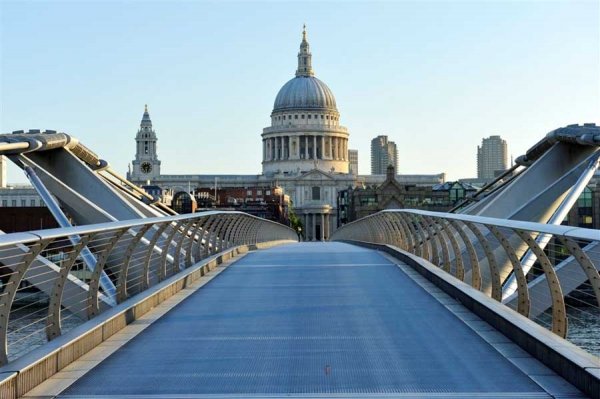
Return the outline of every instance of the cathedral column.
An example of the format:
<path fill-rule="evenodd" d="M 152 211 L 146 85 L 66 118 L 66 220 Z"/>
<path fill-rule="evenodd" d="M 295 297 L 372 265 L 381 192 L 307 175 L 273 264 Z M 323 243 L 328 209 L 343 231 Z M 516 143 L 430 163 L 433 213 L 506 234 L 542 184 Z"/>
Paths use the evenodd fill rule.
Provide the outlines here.
<path fill-rule="evenodd" d="M 309 159 L 308 139 L 308 136 L 306 135 L 304 136 L 305 140 L 305 150 L 304 159 Z"/>
<path fill-rule="evenodd" d="M 325 159 L 325 137 L 323 136 L 321 136 L 321 159 Z"/>
<path fill-rule="evenodd" d="M 324 216 L 325 216 L 322 212 L 321 214 L 321 230 L 320 228 L 321 241 L 324 241 L 325 239 L 325 220 Z"/>
<path fill-rule="evenodd" d="M 329 159 L 333 159 L 332 146 L 332 137 L 328 137 L 329 147 L 328 145 L 329 152 L 328 150 L 328 155 Z"/>
<path fill-rule="evenodd" d="M 269 139 L 265 139 L 265 161 L 269 161 Z"/>
<path fill-rule="evenodd" d="M 334 160 L 336 159 L 335 144 L 335 137 L 332 137 L 331 140 L 331 152 L 332 160 Z"/>
<path fill-rule="evenodd" d="M 282 160 L 284 159 L 283 142 L 284 140 L 283 136 L 279 136 L 278 156 L 278 160 Z"/>
<path fill-rule="evenodd" d="M 305 241 L 308 241 L 308 215 L 306 214 L 303 215 L 304 227 L 304 237 Z"/>
<path fill-rule="evenodd" d="M 272 140 L 273 139 L 269 138 L 267 140 L 267 146 L 268 156 L 267 154 L 268 161 L 271 161 L 272 159 Z"/>
<path fill-rule="evenodd" d="M 292 136 L 288 136 L 288 159 L 292 159 L 293 155 L 292 154 Z"/>
<path fill-rule="evenodd" d="M 313 159 L 317 160 L 317 139 L 316 135 L 313 135 Z"/>
<path fill-rule="evenodd" d="M 277 154 L 277 158 L 278 160 L 282 160 L 283 158 L 283 137 L 279 135 L 278 139 Z"/>
<path fill-rule="evenodd" d="M 311 214 L 312 224 L 312 241 L 316 241 L 316 214 L 312 213 L 314 214 Z"/>
<path fill-rule="evenodd" d="M 333 140 L 334 158 L 336 160 L 340 159 L 339 158 L 339 149 L 338 147 L 339 141 L 337 137 L 334 137 Z"/>

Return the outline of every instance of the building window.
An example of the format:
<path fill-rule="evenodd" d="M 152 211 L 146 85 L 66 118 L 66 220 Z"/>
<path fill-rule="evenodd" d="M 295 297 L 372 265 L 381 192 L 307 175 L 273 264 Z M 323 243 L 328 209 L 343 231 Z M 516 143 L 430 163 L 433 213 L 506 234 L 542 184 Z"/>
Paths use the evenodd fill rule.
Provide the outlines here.
<path fill-rule="evenodd" d="M 321 119 L 324 119 L 324 115 L 321 114 Z"/>
<path fill-rule="evenodd" d="M 26 207 L 26 201 L 27 200 L 23 199 L 21 201 L 21 207 Z"/>
<path fill-rule="evenodd" d="M 8 201 L 6 200 L 2 200 L 2 205 L 3 207 L 7 207 L 8 205 Z"/>
<path fill-rule="evenodd" d="M 577 203 L 578 209 L 578 227 L 593 228 L 593 219 L 592 196 L 592 191 L 586 186 L 578 199 Z"/>
<path fill-rule="evenodd" d="M 308 117 L 308 119 L 311 119 L 312 117 L 313 116 L 309 114 Z"/>
<path fill-rule="evenodd" d="M 257 190 L 257 196 L 262 196 L 262 190 Z"/>
<path fill-rule="evenodd" d="M 40 200 L 40 206 L 44 207 L 45 205 L 44 201 L 42 200 Z"/>
<path fill-rule="evenodd" d="M 577 203 L 579 208 L 584 208 L 593 206 L 592 205 L 592 194 L 591 190 L 587 187 L 585 187 L 579 198 Z"/>
<path fill-rule="evenodd" d="M 298 115 L 294 115 L 294 118 L 297 119 L 298 119 Z"/>
<path fill-rule="evenodd" d="M 321 199 L 320 187 L 316 186 L 314 187 L 312 187 L 312 200 L 319 200 Z"/>
<path fill-rule="evenodd" d="M 35 206 L 35 199 L 31 199 L 30 202 L 30 206 L 33 207 Z"/>
<path fill-rule="evenodd" d="M 360 199 L 360 204 L 363 206 L 370 206 L 375 205 L 377 204 L 376 197 L 374 196 L 361 196 Z"/>
<path fill-rule="evenodd" d="M 247 190 L 247 196 L 250 197 L 252 196 L 252 190 Z"/>
<path fill-rule="evenodd" d="M 11 206 L 14 207 L 18 206 L 17 205 L 17 201 L 16 200 L 12 200 L 11 202 Z"/>
<path fill-rule="evenodd" d="M 305 115 L 303 113 L 301 116 L 302 119 L 305 119 Z"/>

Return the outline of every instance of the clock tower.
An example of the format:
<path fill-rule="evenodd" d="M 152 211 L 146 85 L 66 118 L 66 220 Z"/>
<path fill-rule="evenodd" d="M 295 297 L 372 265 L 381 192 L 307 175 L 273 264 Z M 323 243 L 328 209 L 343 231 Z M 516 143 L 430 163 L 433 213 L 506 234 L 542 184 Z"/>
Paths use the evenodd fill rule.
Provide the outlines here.
<path fill-rule="evenodd" d="M 161 161 L 158 160 L 156 143 L 157 139 L 156 134 L 152 127 L 152 123 L 149 114 L 147 105 L 146 104 L 140 126 L 136 136 L 136 150 L 135 159 L 132 163 L 132 169 L 127 172 L 127 179 L 134 183 L 142 185 L 153 180 L 160 175 L 160 167 Z"/>

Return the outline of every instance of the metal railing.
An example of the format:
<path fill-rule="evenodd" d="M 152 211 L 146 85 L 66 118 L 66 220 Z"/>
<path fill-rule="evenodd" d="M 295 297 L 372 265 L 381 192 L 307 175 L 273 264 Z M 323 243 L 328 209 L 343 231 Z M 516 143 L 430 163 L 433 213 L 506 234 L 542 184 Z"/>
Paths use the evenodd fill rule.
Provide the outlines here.
<path fill-rule="evenodd" d="M 5 364 L 91 318 L 183 270 L 203 260 L 240 245 L 251 245 L 280 240 L 297 240 L 297 234 L 287 226 L 239 212 L 203 212 L 192 214 L 105 223 L 92 225 L 0 235 L 0 278 L 2 282 L 0 297 L 0 364 Z M 100 284 L 102 277 L 110 279 L 112 288 L 108 290 Z"/>
<path fill-rule="evenodd" d="M 512 275 L 516 277 L 517 287 L 516 294 L 503 302 L 521 314 L 534 320 L 552 331 L 595 354 L 600 354 L 600 277 L 598 271 L 600 267 L 600 234 L 598 230 L 465 215 L 414 210 L 386 210 L 342 226 L 332 234 L 332 240 L 350 240 L 392 245 L 424 259 L 441 268 L 448 273 L 498 301 L 502 301 L 502 284 Z M 595 342 L 588 346 L 578 341 L 579 337 L 568 335 L 568 325 L 587 324 Z M 532 263 L 532 256 L 535 261 L 529 273 L 524 271 L 524 263 Z M 590 340 L 589 336 L 580 339 Z"/>

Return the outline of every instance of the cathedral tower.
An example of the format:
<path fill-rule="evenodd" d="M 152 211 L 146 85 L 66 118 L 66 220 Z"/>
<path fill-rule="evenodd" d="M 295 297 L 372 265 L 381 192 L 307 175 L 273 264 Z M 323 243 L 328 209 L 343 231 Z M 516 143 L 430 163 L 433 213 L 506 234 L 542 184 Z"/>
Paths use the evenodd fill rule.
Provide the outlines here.
<path fill-rule="evenodd" d="M 155 132 L 152 127 L 152 123 L 146 104 L 140 126 L 136 136 L 136 150 L 135 159 L 132 163 L 132 170 L 128 171 L 127 178 L 134 183 L 145 184 L 149 181 L 151 181 L 160 175 L 160 166 L 161 162 L 158 158 L 157 153 L 157 137 Z"/>

